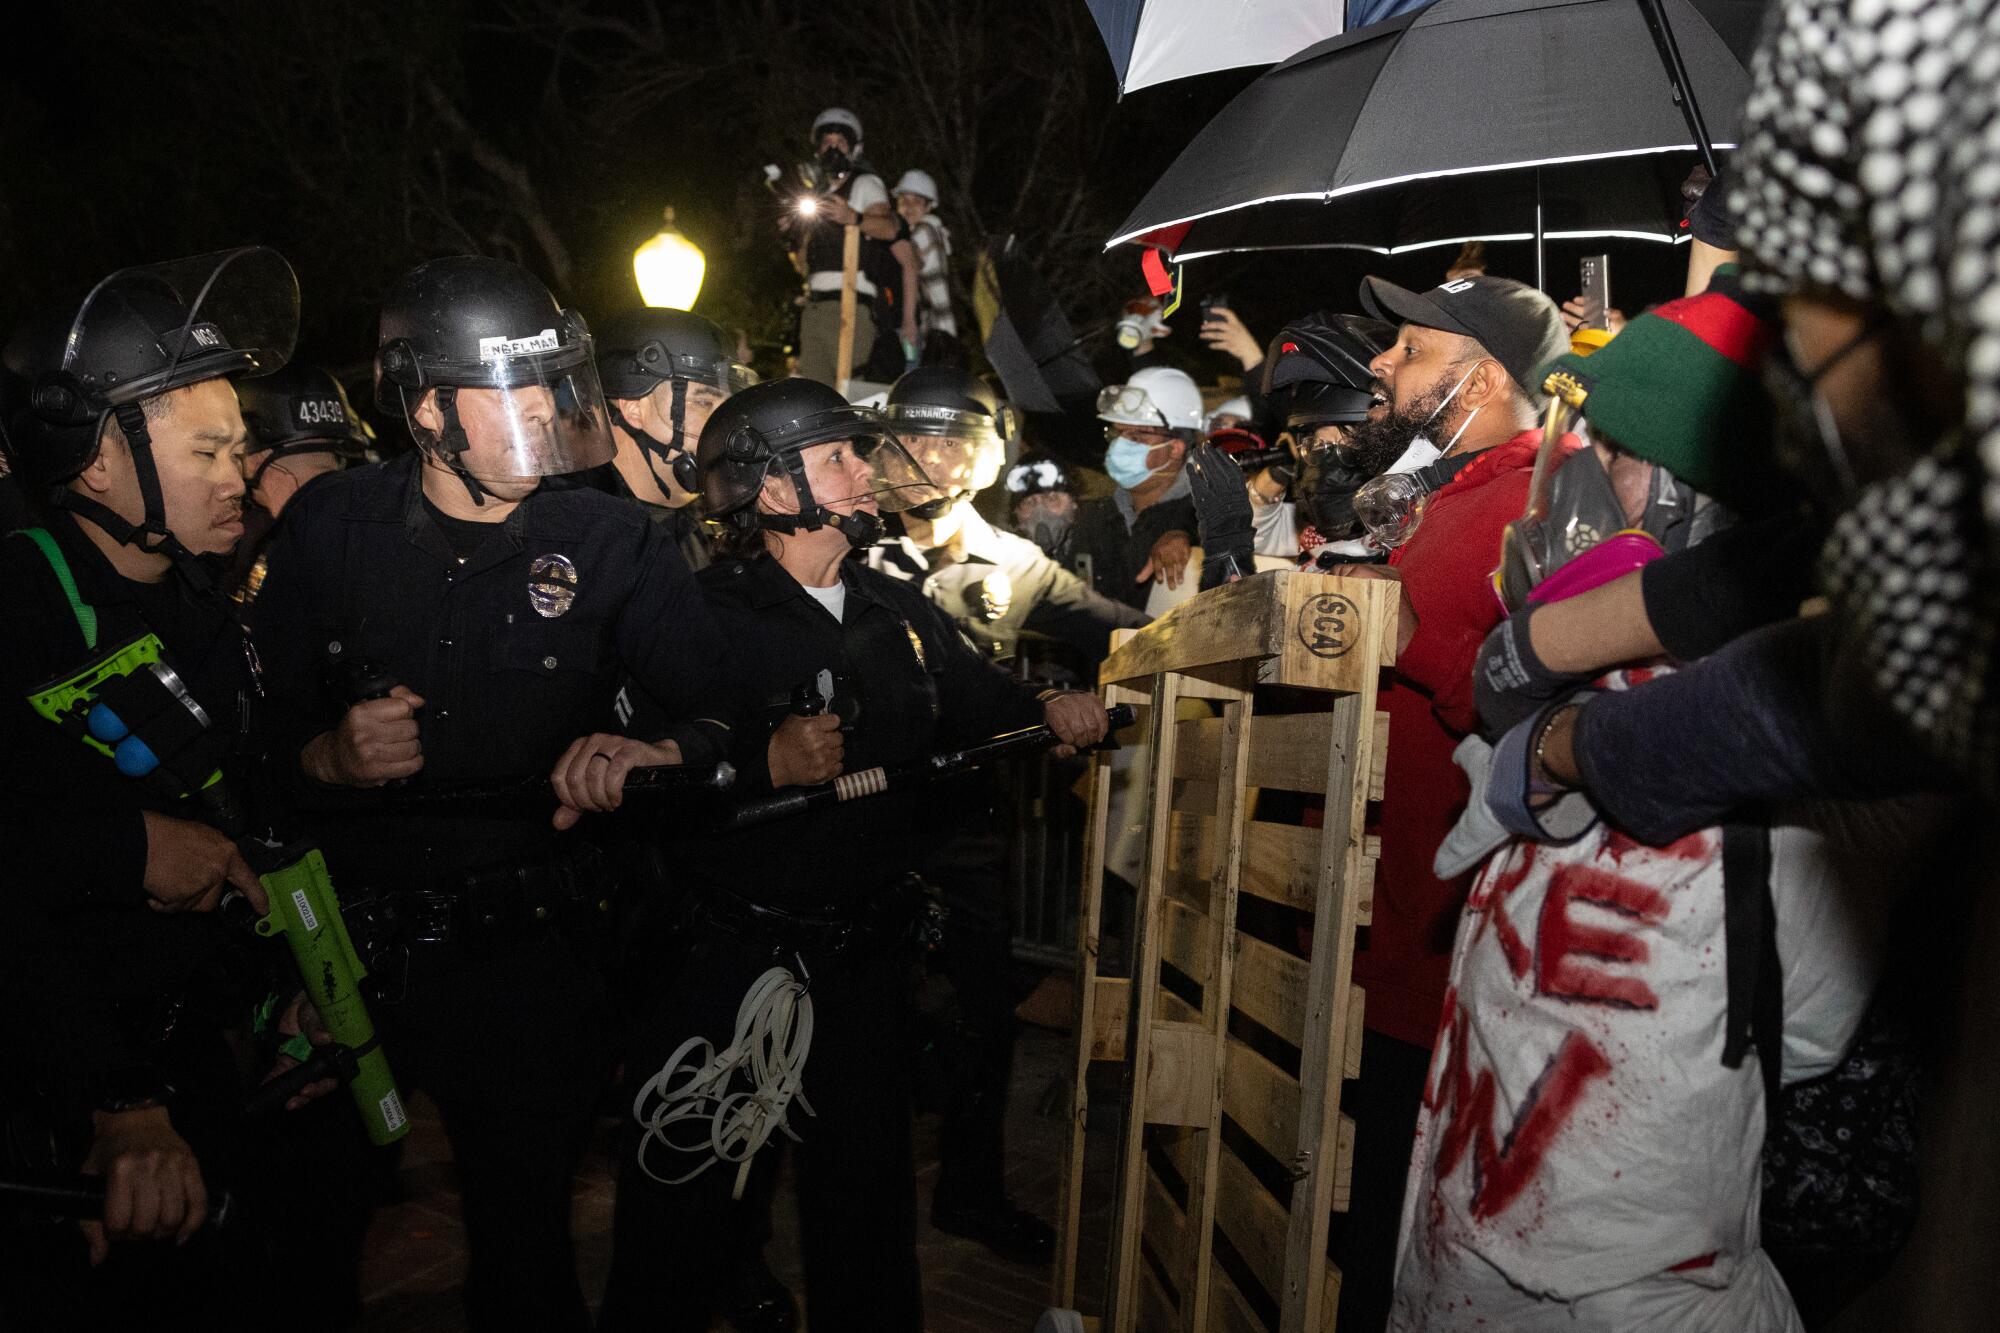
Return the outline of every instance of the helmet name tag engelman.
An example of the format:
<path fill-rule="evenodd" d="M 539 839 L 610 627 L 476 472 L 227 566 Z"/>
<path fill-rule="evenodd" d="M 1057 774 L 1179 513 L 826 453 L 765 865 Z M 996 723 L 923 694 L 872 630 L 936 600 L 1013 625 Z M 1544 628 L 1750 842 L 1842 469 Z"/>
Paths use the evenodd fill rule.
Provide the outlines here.
<path fill-rule="evenodd" d="M 482 363 L 500 360 L 516 356 L 559 351 L 560 343 L 557 333 L 553 328 L 547 328 L 536 334 L 520 338 L 490 337 L 481 338 L 478 344 L 479 358 Z"/>

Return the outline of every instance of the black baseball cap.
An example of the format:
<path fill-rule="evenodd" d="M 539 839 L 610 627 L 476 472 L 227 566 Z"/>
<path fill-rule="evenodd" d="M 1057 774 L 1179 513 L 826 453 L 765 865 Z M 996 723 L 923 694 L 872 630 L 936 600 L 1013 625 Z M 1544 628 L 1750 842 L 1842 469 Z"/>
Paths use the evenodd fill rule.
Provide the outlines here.
<path fill-rule="evenodd" d="M 1569 339 L 1555 302 L 1539 290 L 1514 280 L 1480 275 L 1450 280 L 1422 295 L 1375 276 L 1365 278 L 1360 291 L 1362 305 L 1376 318 L 1440 329 L 1475 339 L 1505 369 L 1531 400 L 1540 397 L 1540 371 L 1569 348 Z"/>

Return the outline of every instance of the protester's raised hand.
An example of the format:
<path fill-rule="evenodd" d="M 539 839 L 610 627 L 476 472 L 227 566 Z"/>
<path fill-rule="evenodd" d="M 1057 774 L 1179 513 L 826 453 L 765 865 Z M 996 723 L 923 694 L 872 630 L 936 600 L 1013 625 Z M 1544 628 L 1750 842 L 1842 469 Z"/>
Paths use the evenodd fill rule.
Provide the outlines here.
<path fill-rule="evenodd" d="M 1185 575 L 1186 568 L 1192 557 L 1192 543 L 1187 533 L 1171 530 L 1161 536 L 1150 551 L 1148 559 L 1136 575 L 1135 582 L 1144 584 L 1156 577 L 1164 579 L 1170 590 L 1177 589 Z"/>
<path fill-rule="evenodd" d="M 1234 358 L 1247 370 L 1261 363 L 1265 350 L 1232 309 L 1221 306 L 1209 307 L 1197 335 L 1207 345 Z"/>
<path fill-rule="evenodd" d="M 1589 305 L 1581 295 L 1565 301 L 1561 308 L 1561 316 L 1568 331 L 1574 333 L 1591 314 Z M 1606 310 L 1606 323 L 1609 334 L 1615 336 L 1622 330 L 1627 320 L 1623 312 L 1614 307 Z"/>

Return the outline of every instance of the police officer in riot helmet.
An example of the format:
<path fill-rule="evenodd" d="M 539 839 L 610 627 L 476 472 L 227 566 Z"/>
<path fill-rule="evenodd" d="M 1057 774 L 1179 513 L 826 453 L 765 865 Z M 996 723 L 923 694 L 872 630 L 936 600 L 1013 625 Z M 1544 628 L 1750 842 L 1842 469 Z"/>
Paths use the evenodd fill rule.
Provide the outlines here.
<path fill-rule="evenodd" d="M 1042 700 L 978 657 L 920 592 L 849 557 L 878 538 L 881 510 L 904 511 L 950 497 L 923 474 L 879 415 L 810 380 L 787 379 L 748 388 L 714 412 L 698 449 L 704 504 L 723 529 L 717 563 L 697 576 L 729 643 L 728 674 L 739 715 L 762 715 L 761 727 L 739 729 L 733 751 L 741 788 L 753 791 L 819 783 L 1044 720 L 1066 744 L 1089 745 L 1104 735 L 1105 711 L 1093 696 L 1062 691 Z M 781 967 L 780 981 L 811 982 L 812 1030 L 797 1104 L 787 1114 L 797 1145 L 808 1321 L 813 1328 L 914 1330 L 923 1326 L 915 1249 L 905 982 L 916 906 L 905 876 L 924 862 L 928 816 L 923 791 L 894 790 L 799 815 L 784 827 L 684 837 L 674 851 L 692 899 L 679 948 L 656 969 L 661 993 L 639 1018 L 628 1068 L 661 1072 L 669 1054 L 695 1036 L 726 1046 L 753 983 Z M 600 1327 L 706 1329 L 727 1242 L 712 1223 L 737 1174 L 732 1163 L 702 1171 L 708 1125 L 699 1125 L 692 1154 L 685 1136 L 655 1133 L 635 1121 L 623 1152 L 611 1275 Z M 767 1153 L 753 1160 L 752 1171 L 772 1169 Z"/>
<path fill-rule="evenodd" d="M 1353 506 L 1354 491 L 1381 471 L 1385 462 L 1363 457 L 1348 447 L 1348 432 L 1366 419 L 1377 399 L 1368 363 L 1395 339 L 1393 326 L 1363 317 L 1316 312 L 1289 323 L 1273 338 L 1264 361 L 1263 393 L 1281 403 L 1295 466 L 1292 477 L 1276 467 L 1249 478 L 1260 534 L 1265 524 L 1280 525 L 1289 517 L 1299 550 L 1309 559 L 1321 551 L 1345 560 L 1374 558 L 1362 542 Z M 1289 516 L 1280 508 L 1288 489 L 1296 509 Z"/>
<path fill-rule="evenodd" d="M 754 373 L 736 360 L 719 327 L 688 311 L 640 307 L 615 316 L 597 336 L 597 370 L 608 402 L 616 452 L 610 467 L 597 474 L 605 488 L 652 505 L 655 517 L 667 523 L 695 567 L 707 564 L 706 542 L 700 531 L 695 445 L 710 414 L 728 397 L 754 381 Z"/>
<path fill-rule="evenodd" d="M 353 407 L 340 380 L 326 369 L 293 361 L 276 373 L 239 383 L 238 400 L 251 437 L 246 457 L 245 533 L 234 554 L 228 585 L 243 614 L 248 615 L 260 588 L 265 568 L 264 551 L 274 522 L 294 494 L 316 478 L 366 460 L 375 443 L 375 433 Z"/>
<path fill-rule="evenodd" d="M 277 369 L 290 353 L 299 310 L 296 279 L 275 251 L 255 248 L 118 271 L 59 323 L 33 329 L 9 349 L 12 409 L 4 433 L 11 471 L 33 498 L 40 525 L 0 537 L 0 576 L 9 592 L 9 631 L 0 640 L 0 835 L 7 850 L 7 892 L 0 895 L 0 1101 L 8 1118 L 0 1174 L 85 1172 L 106 1182 L 102 1222 L 10 1228 L 0 1262 L 7 1312 L 24 1327 L 248 1326 L 275 1310 L 274 1274 L 310 1285 L 320 1297 L 300 1319 L 339 1322 L 357 1309 L 354 1273 L 314 1239 L 331 1199 L 294 1214 L 282 1194 L 333 1156 L 303 1147 L 295 1170 L 270 1159 L 301 1119 L 247 1124 L 231 1036 L 250 1031 L 253 1008 L 275 974 L 215 909 L 226 892 L 239 892 L 261 911 L 265 894 L 213 812 L 244 781 L 246 714 L 259 689 L 253 657 L 201 558 L 226 555 L 242 535 L 244 426 L 232 382 Z M 230 1189 L 256 1219 L 226 1233 L 205 1229 L 219 1185 Z M 317 1021 L 291 1000 L 279 1026 L 295 1033 Z"/>
<path fill-rule="evenodd" d="M 1010 663 L 1023 640 L 1062 644 L 1064 666 L 1085 679 L 1106 651 L 1111 630 L 1146 624 L 1144 613 L 1100 595 L 1026 539 L 994 528 L 973 506 L 976 495 L 996 483 L 1010 442 L 1015 438 L 1015 418 L 988 384 L 965 370 L 925 366 L 906 373 L 892 386 L 884 409 L 891 427 L 931 482 L 946 492 L 946 497 L 903 513 L 903 535 L 870 550 L 869 564 L 893 576 L 916 582 L 992 661 Z"/>
<path fill-rule="evenodd" d="M 1091 680 L 1115 629 L 1146 624 L 1146 614 L 1098 594 L 1026 538 L 994 529 L 973 505 L 976 494 L 995 483 L 1014 432 L 1012 414 L 987 384 L 967 371 L 929 366 L 908 372 L 892 386 L 885 409 L 890 425 L 927 477 L 946 494 L 902 513 L 903 535 L 880 543 L 867 552 L 870 567 L 919 587 L 987 658 L 1003 666 L 1029 656 L 1033 678 Z M 1004 1191 L 1004 1117 L 1015 1031 L 1006 832 L 990 777 L 962 783 L 954 827 L 945 829 L 925 870 L 948 906 L 950 927 L 935 962 L 950 980 L 957 998 L 938 1047 L 947 1071 L 938 1181 L 931 1216 L 940 1230 L 972 1237 L 1016 1261 L 1045 1262 L 1053 1252 L 1054 1233 L 1045 1222 L 1012 1203 Z"/>
<path fill-rule="evenodd" d="M 728 748 L 727 718 L 714 711 L 722 646 L 689 571 L 667 534 L 638 508 L 592 489 L 544 490 L 541 479 L 608 463 L 614 449 L 585 322 L 521 267 L 491 258 L 453 257 L 424 263 L 397 282 L 382 310 L 376 365 L 378 404 L 405 421 L 417 447 L 387 464 L 327 477 L 294 497 L 273 539 L 254 632 L 271 681 L 270 750 L 306 790 L 388 787 L 375 814 L 335 805 L 320 822 L 322 844 L 347 906 L 348 925 L 381 987 L 378 1026 L 402 1081 L 434 1098 L 455 1152 L 470 1252 L 464 1303 L 473 1328 L 586 1328 L 569 1230 L 571 1183 L 608 1070 L 604 979 L 595 937 L 611 894 L 601 854 L 572 831 L 583 815 L 618 807 L 634 766 L 717 761 Z M 437 811 L 397 804 L 432 784 L 488 781 L 548 773 L 557 799 L 527 818 L 516 808 Z M 619 686 L 630 679 L 660 701 L 669 718 L 646 735 L 607 735 Z"/>

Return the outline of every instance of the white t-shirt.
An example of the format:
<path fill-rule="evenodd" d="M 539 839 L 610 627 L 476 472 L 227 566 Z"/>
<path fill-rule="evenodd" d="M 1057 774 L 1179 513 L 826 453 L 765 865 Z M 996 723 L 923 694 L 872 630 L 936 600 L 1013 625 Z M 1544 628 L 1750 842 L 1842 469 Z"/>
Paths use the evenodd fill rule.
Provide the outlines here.
<path fill-rule="evenodd" d="M 846 598 L 846 590 L 844 582 L 838 582 L 826 587 L 818 587 L 803 585 L 805 591 L 823 606 L 838 623 L 844 621 L 844 610 Z"/>
<path fill-rule="evenodd" d="M 1660 850 L 1643 846 L 1600 823 L 1568 846 L 1510 842 L 1485 863 L 1460 919 L 1444 1016 L 1420 1116 L 1399 1248 L 1394 1329 L 1570 1328 L 1586 1304 L 1603 1327 L 1717 1328 L 1759 1333 L 1799 1326 L 1781 1284 L 1759 1248 L 1757 1220 L 1765 1104 L 1755 1051 L 1734 1071 L 1720 1064 L 1727 1000 L 1721 830 L 1703 830 Z M 1841 819 L 1824 810 L 1787 811 L 1772 830 L 1771 890 L 1785 985 L 1784 1078 L 1821 1074 L 1846 1050 L 1876 982 L 1879 907 L 1891 890 L 1914 822 L 1880 806 Z M 1652 674 L 1633 671 L 1606 678 L 1613 689 Z M 1664 1293 L 1673 1323 L 1648 1322 Z"/>
<path fill-rule="evenodd" d="M 872 173 L 862 173 L 854 178 L 846 196 L 847 204 L 858 214 L 865 214 L 870 207 L 890 202 L 888 192 L 880 177 Z M 842 284 L 842 270 L 837 266 L 829 270 L 814 271 L 808 275 L 808 290 L 815 292 L 839 292 Z M 864 297 L 873 296 L 878 289 L 865 272 L 857 271 L 856 284 L 857 295 Z"/>

